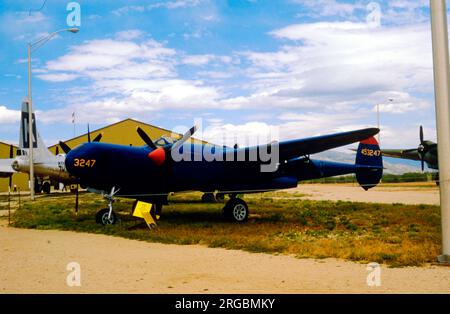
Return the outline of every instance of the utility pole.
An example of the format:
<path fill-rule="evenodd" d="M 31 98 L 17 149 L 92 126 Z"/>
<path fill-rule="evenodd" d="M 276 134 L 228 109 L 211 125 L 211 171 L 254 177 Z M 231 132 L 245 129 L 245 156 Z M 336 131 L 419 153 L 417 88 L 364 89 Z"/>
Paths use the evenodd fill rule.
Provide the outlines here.
<path fill-rule="evenodd" d="M 31 74 L 31 55 L 32 45 L 30 42 L 28 45 L 28 97 L 27 101 L 28 107 L 28 147 L 29 169 L 30 191 L 30 196 L 31 200 L 35 200 L 34 179 L 34 157 L 33 155 L 34 151 L 34 147 L 33 142 L 34 144 L 33 133 L 33 122 L 32 117 L 33 113 L 32 106 L 32 84 L 31 79 L 32 81 Z"/>
<path fill-rule="evenodd" d="M 449 63 L 448 33 L 447 28 L 446 5 L 445 0 L 430 0 L 431 25 L 433 57 L 436 118 L 436 122 L 438 145 L 438 160 L 440 184 L 440 198 L 442 233 L 442 255 L 438 256 L 438 262 L 445 264 L 450 264 L 450 161 L 450 93 L 449 86 L 450 82 Z"/>

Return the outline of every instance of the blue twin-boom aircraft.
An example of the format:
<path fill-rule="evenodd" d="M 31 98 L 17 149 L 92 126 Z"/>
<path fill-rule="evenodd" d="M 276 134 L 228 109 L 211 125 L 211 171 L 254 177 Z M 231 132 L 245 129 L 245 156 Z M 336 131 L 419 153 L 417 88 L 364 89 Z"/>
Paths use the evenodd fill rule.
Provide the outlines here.
<path fill-rule="evenodd" d="M 299 181 L 354 173 L 360 186 L 366 190 L 377 185 L 382 177 L 383 165 L 379 145 L 373 136 L 380 131 L 376 128 L 369 128 L 353 131 L 315 137 L 285 141 L 243 148 L 231 148 L 206 144 L 195 144 L 188 140 L 197 129 L 193 126 L 180 140 L 173 142 L 159 140 L 154 143 L 140 127 L 136 131 L 147 145 L 136 147 L 97 142 L 87 142 L 71 150 L 63 141 L 59 144 L 67 153 L 65 164 L 67 171 L 84 187 L 90 191 L 102 194 L 109 202 L 109 206 L 99 211 L 96 217 L 98 223 L 113 224 L 118 220 L 112 208 L 113 196 L 122 197 L 153 204 L 151 208 L 151 217 L 160 217 L 162 205 L 167 204 L 168 195 L 173 192 L 196 191 L 226 195 L 230 197 L 223 210 L 225 218 L 239 223 L 246 221 L 249 215 L 248 205 L 238 196 L 248 193 L 263 192 L 296 187 Z M 350 164 L 311 159 L 310 155 L 356 142 L 360 142 L 356 152 L 355 164 Z"/>

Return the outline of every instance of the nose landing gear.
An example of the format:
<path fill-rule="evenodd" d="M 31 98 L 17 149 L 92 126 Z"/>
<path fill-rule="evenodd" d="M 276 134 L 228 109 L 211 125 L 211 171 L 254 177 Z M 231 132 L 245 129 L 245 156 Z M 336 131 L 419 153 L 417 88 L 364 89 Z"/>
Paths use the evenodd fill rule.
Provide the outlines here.
<path fill-rule="evenodd" d="M 117 223 L 118 219 L 117 220 L 117 215 L 114 213 L 112 205 L 114 202 L 114 196 L 120 189 L 115 190 L 115 187 L 112 187 L 111 192 L 108 194 L 104 194 L 103 196 L 108 203 L 108 207 L 104 208 L 97 212 L 96 217 L 96 222 L 105 225 L 111 225 Z"/>

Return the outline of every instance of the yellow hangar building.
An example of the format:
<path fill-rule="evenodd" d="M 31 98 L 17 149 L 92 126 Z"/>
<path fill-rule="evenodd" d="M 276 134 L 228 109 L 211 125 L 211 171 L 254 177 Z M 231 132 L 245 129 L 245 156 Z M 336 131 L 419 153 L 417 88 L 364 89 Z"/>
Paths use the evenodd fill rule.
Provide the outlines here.
<path fill-rule="evenodd" d="M 154 141 L 163 136 L 179 139 L 182 135 L 180 134 L 172 134 L 172 131 L 129 118 L 124 120 L 90 132 L 91 139 L 95 138 L 98 134 L 102 134 L 101 142 L 111 143 L 125 145 L 140 146 L 145 145 L 144 143 L 136 131 L 138 127 L 142 128 L 150 137 Z M 29 190 L 28 174 L 20 173 L 15 173 L 12 178 L 12 185 L 16 184 L 17 188 L 23 191 Z M 65 141 L 64 141 L 69 147 L 73 148 L 87 141 L 88 138 L 87 133 Z M 10 150 L 10 144 L 0 142 L 0 158 L 9 158 Z M 8 192 L 9 178 L 0 178 L 0 192 Z M 49 147 L 49 150 L 55 154 L 56 152 L 63 153 L 63 151 L 59 144 L 54 145 Z M 206 143 L 199 140 L 193 139 L 194 143 Z M 13 155 L 15 158 L 17 147 L 14 147 L 14 153 Z"/>

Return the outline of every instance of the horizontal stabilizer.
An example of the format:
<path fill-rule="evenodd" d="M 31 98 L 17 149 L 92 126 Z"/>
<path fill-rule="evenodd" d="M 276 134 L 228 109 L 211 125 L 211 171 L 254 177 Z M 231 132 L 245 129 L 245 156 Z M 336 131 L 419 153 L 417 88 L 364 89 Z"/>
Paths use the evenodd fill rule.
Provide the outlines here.
<path fill-rule="evenodd" d="M 8 177 L 12 175 L 12 174 L 16 172 L 12 167 L 12 162 L 13 164 L 14 159 L 0 159 L 0 177 Z"/>

